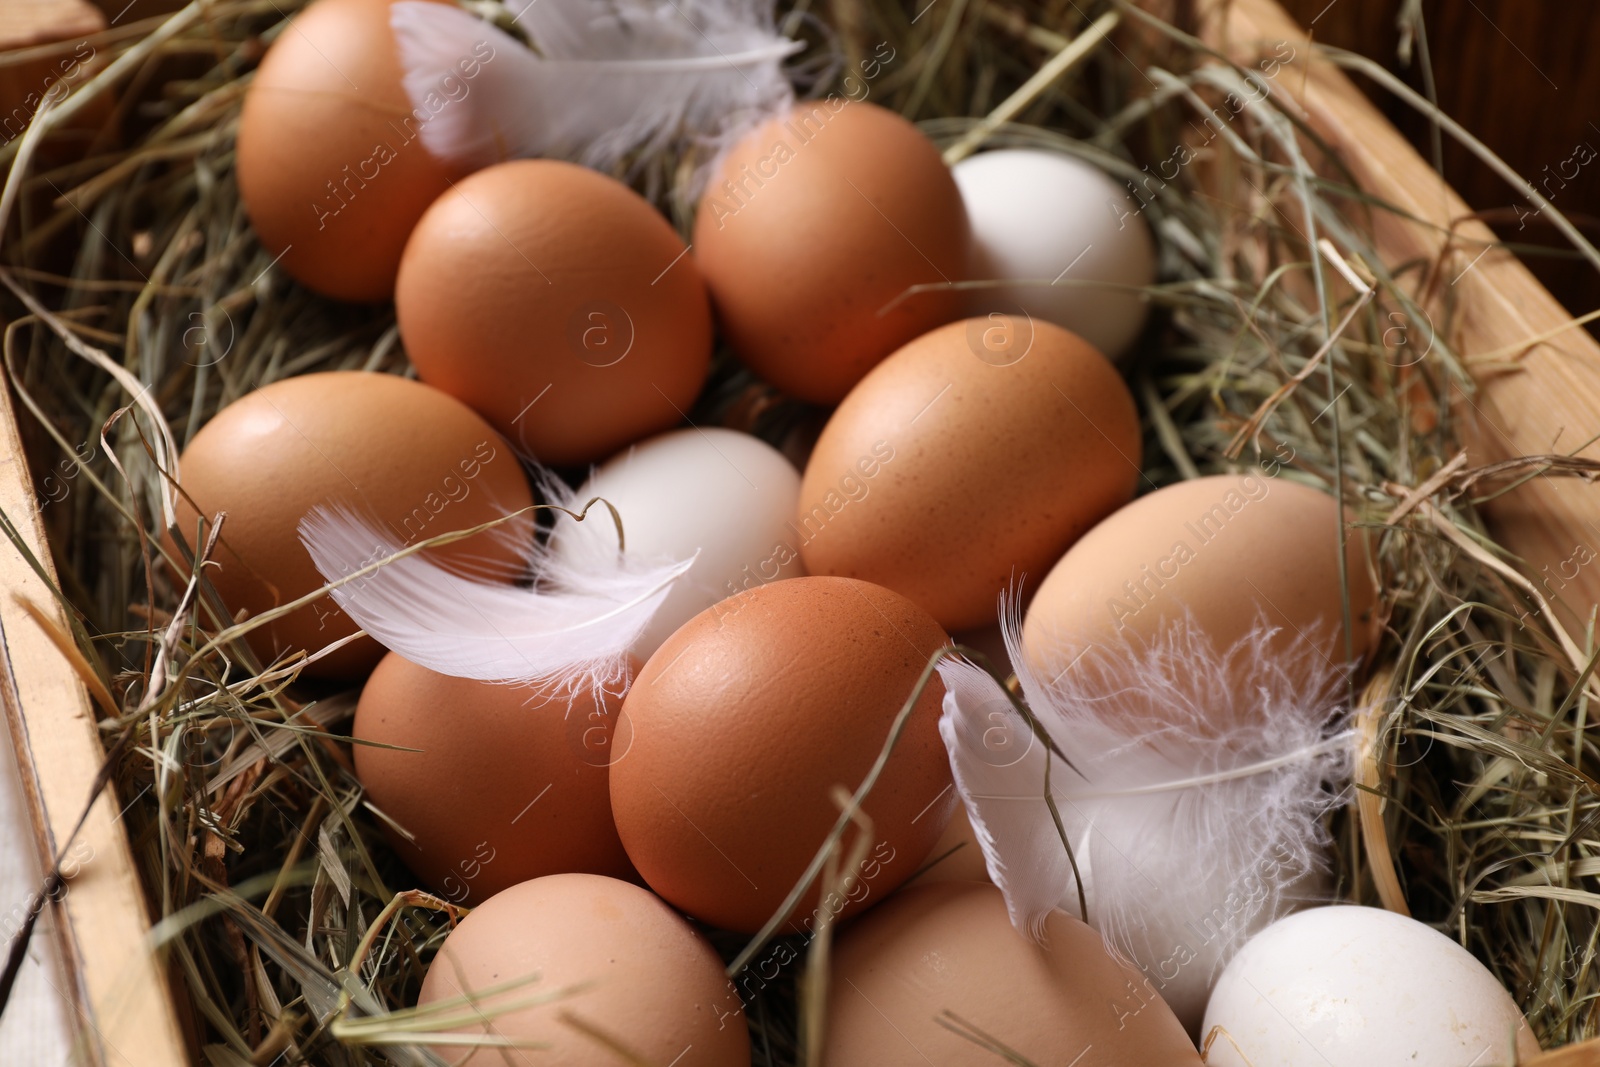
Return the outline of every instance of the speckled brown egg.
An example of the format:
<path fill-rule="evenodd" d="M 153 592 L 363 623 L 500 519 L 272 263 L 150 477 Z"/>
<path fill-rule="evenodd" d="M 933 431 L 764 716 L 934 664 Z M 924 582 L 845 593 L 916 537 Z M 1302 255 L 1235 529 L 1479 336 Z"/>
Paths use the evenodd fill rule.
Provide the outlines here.
<path fill-rule="evenodd" d="M 808 572 L 854 577 L 884 585 L 912 599 L 952 631 L 995 622 L 997 598 L 1015 579 L 1037 579 L 1086 529 L 1131 498 L 1139 476 L 1140 436 L 1136 407 L 1119 374 L 1103 356 L 1075 335 L 1052 324 L 970 319 L 941 327 L 900 348 L 859 383 L 828 421 L 805 470 L 795 531 Z"/>
<path fill-rule="evenodd" d="M 391 298 L 403 248 L 414 223 L 460 172 L 430 155 L 418 133 L 420 121 L 402 84 L 397 45 L 389 24 L 391 0 L 318 0 L 294 18 L 273 43 L 247 89 L 239 124 L 236 170 L 241 196 L 258 239 L 284 270 L 306 286 L 331 297 L 358 302 Z M 462 61 L 481 68 L 469 55 Z"/>
<path fill-rule="evenodd" d="M 1139 971 L 1110 957 L 1099 933 L 1061 910 L 1051 911 L 1039 945 L 1012 928 L 1000 889 L 977 882 L 946 882 L 907 888 L 838 935 L 830 977 L 825 1062 L 832 1067 L 985 1067 L 1002 1062 L 1024 1062 L 1042 1067 L 1200 1067 L 1202 1061 L 1181 1024 Z M 1004 1057 L 990 1050 L 998 1044 L 1012 1054 Z"/>
<path fill-rule="evenodd" d="M 1372 643 L 1376 592 L 1365 535 L 1329 494 L 1283 477 L 1258 470 L 1182 481 L 1146 495 L 1112 515 L 1081 539 L 1048 573 L 1028 609 L 1022 633 L 1024 653 L 1033 670 L 1050 679 L 1093 650 L 1100 650 L 1084 666 L 1100 666 L 1100 657 L 1137 653 L 1192 627 L 1216 655 L 1224 656 L 1259 624 L 1274 630 L 1261 648 L 1286 670 L 1301 664 L 1320 675 L 1325 665 L 1347 663 L 1339 542 L 1341 523 L 1346 535 L 1345 558 L 1351 612 L 1349 652 L 1359 659 Z M 1240 671 L 1259 657 L 1239 658 Z"/>
<path fill-rule="evenodd" d="M 458 183 L 427 211 L 408 243 L 395 294 L 400 333 L 421 378 L 471 405 L 509 438 L 547 464 L 564 465 L 602 459 L 629 443 L 680 423 L 691 406 L 710 366 L 711 318 L 704 282 L 678 234 L 648 202 L 617 180 L 567 162 L 522 159 L 487 168 Z"/>
<path fill-rule="evenodd" d="M 453 1005 L 468 1019 L 482 1013 L 493 1021 L 461 1027 L 461 1032 L 495 1037 L 522 1044 L 520 1049 L 485 1047 L 452 1053 L 449 1061 L 462 1067 L 502 1067 L 508 1063 L 579 1067 L 635 1063 L 680 1067 L 750 1067 L 749 1035 L 741 1004 L 714 949 L 653 893 L 629 883 L 588 874 L 560 874 L 524 881 L 493 896 L 477 907 L 446 938 L 429 967 L 418 1000 L 419 1008 L 446 1011 Z"/>
<path fill-rule="evenodd" d="M 230 610 L 254 616 L 296 599 L 325 584 L 300 540 L 297 524 L 316 505 L 340 505 L 379 523 L 397 540 L 407 544 L 484 523 L 531 506 L 531 493 L 519 461 L 504 439 L 465 405 L 426 385 L 389 374 L 326 371 L 280 380 L 247 394 L 223 408 L 193 438 L 182 453 L 178 525 L 192 549 L 201 544 L 198 521 L 226 511 L 221 544 L 208 573 Z M 250 633 L 251 646 L 266 660 L 299 650 L 314 652 L 357 631 L 356 625 L 328 598 L 323 598 Z M 520 576 L 527 528 L 517 520 L 493 531 L 427 551 L 438 561 L 458 572 L 508 579 Z M 367 673 L 384 653 L 376 642 L 365 637 L 306 667 L 309 674 L 350 679 Z"/>
<path fill-rule="evenodd" d="M 929 658 L 948 638 L 928 614 L 895 592 L 848 578 L 797 578 L 755 587 L 708 609 L 680 628 L 651 657 L 626 697 L 619 732 L 632 731 L 631 748 L 612 765 L 611 796 L 617 828 L 630 858 L 649 885 L 681 910 L 717 926 L 751 933 L 775 915 L 841 814 L 832 791 L 857 789 L 876 760 Z M 938 724 L 943 687 L 935 674 L 917 702 L 865 806 L 875 834 L 860 864 L 825 896 L 813 885 L 788 918 L 790 932 L 812 930 L 821 909 L 847 916 L 876 901 L 913 875 L 947 824 L 956 799 Z"/>
<path fill-rule="evenodd" d="M 935 146 L 906 119 L 875 105 L 834 98 L 806 101 L 747 135 L 727 153 L 698 203 L 693 248 L 711 291 L 720 327 L 739 357 L 764 378 L 796 397 L 825 405 L 837 402 L 874 365 L 906 341 L 959 315 L 959 291 L 948 286 L 963 279 L 971 235 L 960 192 Z"/>
<path fill-rule="evenodd" d="M 452 902 L 474 904 L 516 883 L 547 874 L 582 872 L 627 878 L 632 872 L 611 818 L 608 785 L 610 742 L 620 699 L 588 687 L 566 694 L 445 676 L 390 653 L 380 663 L 363 688 L 353 727 L 355 768 L 369 800 L 392 822 L 380 822 L 398 854 L 433 890 Z"/>

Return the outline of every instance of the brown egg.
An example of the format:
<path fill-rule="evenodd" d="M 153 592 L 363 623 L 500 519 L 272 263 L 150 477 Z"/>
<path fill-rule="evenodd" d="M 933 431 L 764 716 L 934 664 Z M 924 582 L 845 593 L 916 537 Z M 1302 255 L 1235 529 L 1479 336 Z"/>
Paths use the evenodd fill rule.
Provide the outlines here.
<path fill-rule="evenodd" d="M 612 728 L 621 698 L 605 696 L 590 688 L 569 696 L 439 674 L 390 652 L 380 663 L 363 688 L 352 731 L 356 772 L 374 806 L 411 836 L 409 840 L 382 823 L 398 855 L 436 892 L 453 902 L 474 904 L 514 884 L 547 874 L 582 872 L 628 878 L 632 872 L 611 818 L 607 774 Z"/>
<path fill-rule="evenodd" d="M 207 572 L 230 609 L 257 616 L 326 584 L 299 539 L 298 522 L 317 504 L 341 505 L 380 522 L 395 539 L 408 543 L 471 527 L 531 506 L 531 493 L 518 460 L 505 441 L 465 405 L 428 386 L 393 375 L 357 372 L 326 372 L 287 378 L 251 392 L 221 410 L 197 433 L 182 454 L 178 524 L 192 548 L 198 548 L 198 517 L 228 512 L 214 566 Z M 356 632 L 357 626 L 327 597 L 250 633 L 251 646 L 265 659 L 302 649 L 312 652 Z M 456 571 L 509 579 L 521 574 L 522 546 L 532 525 L 518 522 L 428 552 Z M 372 668 L 384 652 L 377 642 L 364 638 L 307 667 L 308 675 L 357 678 Z"/>
<path fill-rule="evenodd" d="M 1199 1067 L 1202 1062 L 1185 1030 L 1141 973 L 1109 956 L 1099 933 L 1059 909 L 1049 914 L 1041 947 L 1012 928 L 1000 889 L 977 882 L 947 882 L 908 888 L 841 932 L 833 951 L 824 1061 L 831 1067 L 985 1067 L 1007 1061 L 1052 1067 Z M 989 1051 L 973 1037 L 1002 1046 L 1019 1059 Z"/>
<path fill-rule="evenodd" d="M 692 244 L 711 291 L 721 330 L 741 359 L 763 377 L 795 397 L 822 404 L 837 403 L 874 365 L 905 342 L 959 314 L 959 292 L 947 286 L 963 279 L 971 235 L 959 190 L 934 145 L 905 119 L 876 105 L 834 99 L 800 102 L 789 115 L 761 126 L 732 148 L 711 180 L 698 207 Z M 912 286 L 933 287 L 911 294 Z"/>
<path fill-rule="evenodd" d="M 995 349 L 993 334 L 1005 329 L 981 318 L 941 326 L 898 350 L 861 381 L 830 418 L 806 467 L 795 531 L 808 573 L 856 577 L 889 587 L 914 600 L 951 631 L 995 622 L 998 594 L 1016 579 L 1039 576 L 1091 525 L 1130 499 L 1139 476 L 1140 432 L 1134 401 L 1113 365 L 1080 338 L 1046 321 L 1023 326 Z"/>
<path fill-rule="evenodd" d="M 246 92 L 239 125 L 236 172 L 243 203 L 262 245 L 292 277 L 320 293 L 343 300 L 377 301 L 391 298 L 406 238 L 427 207 L 461 173 L 430 155 L 419 137 L 420 121 L 403 86 L 396 42 L 389 25 L 391 0 L 318 0 L 291 21 L 269 49 Z"/>
<path fill-rule="evenodd" d="M 469 1017 L 481 1011 L 488 1021 L 461 1030 L 523 1043 L 521 1050 L 489 1047 L 449 1054 L 451 1064 L 501 1067 L 510 1063 L 573 1067 L 634 1063 L 679 1067 L 750 1067 L 749 1035 L 739 1000 L 715 951 L 681 918 L 649 891 L 625 882 L 588 874 L 559 874 L 526 881 L 498 893 L 474 909 L 445 940 L 428 969 L 418 1001 L 420 1009 L 448 1010 L 451 1000 Z M 513 1003 L 547 995 L 548 1002 L 513 1008 Z"/>
<path fill-rule="evenodd" d="M 611 766 L 611 797 L 618 830 L 628 854 L 648 884 L 673 904 L 698 918 L 727 929 L 754 932 L 774 915 L 827 837 L 840 812 L 831 795 L 836 786 L 854 792 L 870 770 L 931 654 L 948 640 L 933 620 L 904 597 L 864 582 L 833 578 L 796 578 L 756 587 L 718 604 L 685 624 L 653 654 L 625 699 L 619 732 L 632 731 L 631 748 Z M 877 838 L 841 892 L 822 898 L 814 885 L 790 916 L 790 932 L 811 929 L 821 908 L 848 915 L 886 895 L 915 872 L 945 827 L 956 800 L 938 724 L 943 689 L 936 674 L 927 685 L 865 806 Z"/>
<path fill-rule="evenodd" d="M 395 299 L 401 335 L 421 378 L 470 404 L 512 440 L 548 464 L 567 465 L 600 459 L 631 442 L 679 423 L 692 404 L 709 368 L 712 323 L 704 283 L 677 233 L 649 203 L 620 182 L 582 167 L 558 161 L 522 160 L 492 166 L 460 182 L 430 208 L 414 231 L 401 267 Z"/>
<path fill-rule="evenodd" d="M 1171 485 L 1143 497 L 1115 513 L 1082 538 L 1049 572 L 1028 609 L 1023 630 L 1024 655 L 1037 674 L 1053 679 L 1091 650 L 1099 650 L 1084 665 L 1165 639 L 1186 619 L 1223 655 L 1261 620 L 1280 629 L 1267 645 L 1288 668 L 1301 656 L 1332 664 L 1346 663 L 1338 548 L 1339 508 L 1331 495 L 1257 469 L 1246 474 L 1205 477 Z M 1375 594 L 1364 534 L 1347 526 L 1354 518 L 1346 511 L 1346 553 L 1352 614 L 1351 651 L 1360 658 L 1371 644 Z"/>

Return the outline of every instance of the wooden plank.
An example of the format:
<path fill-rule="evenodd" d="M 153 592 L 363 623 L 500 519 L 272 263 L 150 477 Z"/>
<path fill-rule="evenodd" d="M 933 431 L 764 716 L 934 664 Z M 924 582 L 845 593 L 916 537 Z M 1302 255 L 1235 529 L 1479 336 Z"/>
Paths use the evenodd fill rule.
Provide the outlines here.
<path fill-rule="evenodd" d="M 1361 187 L 1427 223 L 1456 231 L 1457 241 L 1444 256 L 1441 286 L 1455 306 L 1452 340 L 1464 358 L 1505 350 L 1562 327 L 1573 319 L 1510 252 L 1481 250 L 1494 234 L 1479 222 L 1460 222 L 1470 210 L 1338 68 L 1315 56 L 1302 31 L 1274 0 L 1197 0 L 1203 36 L 1227 55 L 1247 64 L 1287 40 L 1296 50 L 1296 62 L 1273 83 L 1275 92 L 1286 93 L 1303 107 L 1307 121 L 1338 153 Z M 1600 459 L 1600 447 L 1584 444 L 1600 435 L 1600 345 L 1582 329 L 1574 327 L 1533 346 L 1520 359 L 1520 373 L 1478 373 L 1479 395 L 1461 402 L 1473 463 L 1564 450 Z M 1486 512 L 1500 541 L 1524 559 L 1522 569 L 1557 606 L 1558 614 L 1581 643 L 1586 617 L 1600 601 L 1600 488 L 1572 480 L 1537 479 L 1504 496 Z M 1389 212 L 1373 213 L 1374 240 L 1389 262 L 1435 258 L 1447 243 L 1442 233 Z"/>
<path fill-rule="evenodd" d="M 114 792 L 108 788 L 97 797 L 83 830 L 66 854 L 73 860 L 63 868 L 77 871 L 55 911 L 64 985 L 87 1061 L 107 1067 L 171 1067 L 189 1062 L 172 1003 L 162 960 L 146 945 L 150 919 Z M 36 850 L 41 865 L 50 863 L 61 849 L 81 813 L 105 754 L 86 691 L 39 626 L 20 608 L 20 597 L 42 608 L 65 631 L 66 621 L 44 581 L 9 539 L 0 539 L 0 690 L 17 759 L 23 794 L 34 817 Z M 8 403 L 0 411 L 0 510 L 17 526 L 28 549 L 55 576 L 14 418 Z"/>

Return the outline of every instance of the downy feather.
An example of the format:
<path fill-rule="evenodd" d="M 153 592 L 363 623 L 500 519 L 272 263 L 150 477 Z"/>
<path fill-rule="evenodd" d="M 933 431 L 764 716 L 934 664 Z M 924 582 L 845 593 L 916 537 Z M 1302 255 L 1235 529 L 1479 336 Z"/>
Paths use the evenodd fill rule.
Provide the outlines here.
<path fill-rule="evenodd" d="M 1325 895 L 1326 812 L 1341 802 L 1350 776 L 1351 740 L 1339 697 L 1341 672 L 1312 649 L 1291 664 L 1267 651 L 1272 629 L 1263 621 L 1231 649 L 1218 650 L 1190 620 L 1171 627 L 1164 641 L 1149 647 L 1097 648 L 1050 683 L 1029 671 L 1014 611 L 1003 624 L 1025 703 L 1073 768 L 1036 741 L 992 678 L 969 662 L 949 661 L 939 667 L 947 688 L 941 725 L 957 783 L 994 882 L 1003 890 L 1014 926 L 1039 938 L 1052 907 L 1079 914 L 1078 882 L 1045 798 L 1045 769 L 1081 877 L 1090 915 L 1112 951 L 1135 964 L 1191 1031 L 1198 1026 L 1215 975 L 1247 937 L 1307 898 Z M 1136 1011 L 1142 1001 L 1130 994 L 1118 1011 Z"/>
<path fill-rule="evenodd" d="M 443 674 L 496 682 L 524 683 L 574 692 L 591 685 L 596 692 L 620 692 L 630 673 L 629 649 L 665 599 L 672 585 L 695 561 L 646 558 L 622 552 L 562 562 L 541 543 L 529 536 L 525 550 L 530 583 L 520 585 L 457 574 L 419 552 L 389 562 L 334 589 L 329 594 L 358 625 L 381 644 L 409 660 Z M 325 581 L 335 582 L 394 555 L 406 546 L 376 520 L 340 505 L 315 507 L 298 525 L 301 539 Z M 540 478 L 543 499 L 556 506 L 580 513 L 586 502 L 551 474 Z M 595 503 L 584 521 L 610 524 L 614 520 L 603 503 Z"/>
<path fill-rule="evenodd" d="M 776 33 L 772 0 L 510 0 L 517 22 L 531 39 L 532 49 L 497 28 L 454 6 L 408 0 L 392 6 L 391 23 L 397 39 L 407 92 L 417 113 L 428 116 L 419 128 L 424 145 L 436 157 L 471 169 L 514 158 L 557 156 L 609 173 L 634 154 L 648 156 L 682 139 L 719 148 L 788 106 L 794 97 L 782 62 L 804 46 Z M 464 77 L 463 63 L 478 70 L 471 79 Z"/>

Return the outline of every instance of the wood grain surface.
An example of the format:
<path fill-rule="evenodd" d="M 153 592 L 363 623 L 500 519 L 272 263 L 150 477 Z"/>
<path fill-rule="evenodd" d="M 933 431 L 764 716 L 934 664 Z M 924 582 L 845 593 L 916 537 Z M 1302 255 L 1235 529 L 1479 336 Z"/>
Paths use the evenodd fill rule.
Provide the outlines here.
<path fill-rule="evenodd" d="M 0 686 L 22 794 L 33 816 L 34 838 L 17 844 L 33 847 L 38 867 L 60 854 L 70 858 L 62 869 L 76 872 L 54 910 L 62 970 L 62 991 L 68 998 L 84 1062 L 111 1067 L 178 1067 L 187 1061 L 161 961 L 146 943 L 149 921 L 142 890 L 112 789 L 101 791 L 79 836 L 69 841 L 105 754 L 89 699 L 81 683 L 22 602 L 31 602 L 65 633 L 68 622 L 45 581 L 55 576 L 43 535 L 38 505 L 9 405 L 0 414 L 0 511 L 20 530 L 27 553 L 0 537 Z"/>

